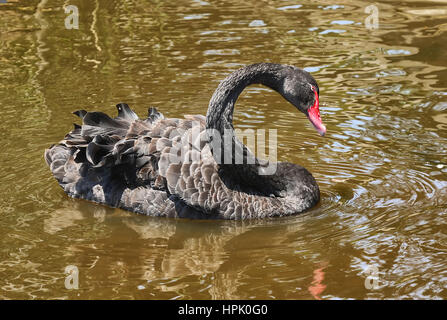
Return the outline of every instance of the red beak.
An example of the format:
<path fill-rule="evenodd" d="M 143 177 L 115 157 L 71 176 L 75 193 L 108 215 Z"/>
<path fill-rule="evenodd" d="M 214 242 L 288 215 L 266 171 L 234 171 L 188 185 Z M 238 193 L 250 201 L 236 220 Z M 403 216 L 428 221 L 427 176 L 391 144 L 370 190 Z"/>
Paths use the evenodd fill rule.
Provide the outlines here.
<path fill-rule="evenodd" d="M 326 128 L 324 124 L 323 124 L 320 116 L 319 105 L 319 97 L 314 87 L 312 87 L 312 89 L 315 95 L 315 101 L 311 108 L 308 109 L 308 117 L 310 121 L 321 136 L 324 136 L 326 132 Z"/>

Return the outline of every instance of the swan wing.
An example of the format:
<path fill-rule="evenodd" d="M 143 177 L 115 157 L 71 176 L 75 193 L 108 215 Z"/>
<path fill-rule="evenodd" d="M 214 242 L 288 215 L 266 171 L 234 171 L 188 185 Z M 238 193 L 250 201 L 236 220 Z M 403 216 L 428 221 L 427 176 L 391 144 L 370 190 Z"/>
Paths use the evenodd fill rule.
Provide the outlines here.
<path fill-rule="evenodd" d="M 208 213 L 216 207 L 217 198 L 212 197 L 212 182 L 218 181 L 217 168 L 204 138 L 205 116 L 188 116 L 183 119 L 166 119 L 154 108 L 150 108 L 148 118 L 142 121 L 126 104 L 118 104 L 118 117 L 112 118 L 102 112 L 89 112 L 81 110 L 74 113 L 82 119 L 82 125 L 75 125 L 60 143 L 46 150 L 45 158 L 58 182 L 70 196 L 94 201 L 146 214 L 193 217 L 203 213 Z"/>

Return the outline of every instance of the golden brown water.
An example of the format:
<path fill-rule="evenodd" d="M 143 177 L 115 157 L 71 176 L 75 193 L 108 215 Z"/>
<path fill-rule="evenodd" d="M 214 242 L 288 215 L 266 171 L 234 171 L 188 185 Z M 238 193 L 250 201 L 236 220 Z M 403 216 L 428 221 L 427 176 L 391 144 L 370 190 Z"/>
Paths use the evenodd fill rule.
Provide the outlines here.
<path fill-rule="evenodd" d="M 375 1 L 379 11 L 379 29 L 371 30 L 365 27 L 367 1 L 235 1 L 166 1 L 10 0 L 0 5 L 0 135 L 1 139 L 0 230 L 0 298 L 17 299 L 79 298 L 164 299 L 284 299 L 447 298 L 447 1 Z M 115 114 L 114 104 L 126 101 L 143 117 L 148 106 L 156 106 L 168 117 L 180 117 L 184 114 L 206 113 L 207 104 L 218 82 L 240 66 L 261 61 L 285 63 L 307 68 L 320 84 L 321 114 L 329 133 L 320 138 L 305 118 L 277 94 L 258 86 L 246 89 L 236 107 L 235 126 L 241 128 L 278 128 L 279 160 L 302 164 L 314 174 L 322 190 L 322 203 L 307 213 L 282 220 L 251 222 L 194 221 L 151 218 L 68 198 L 57 184 L 43 160 L 43 149 L 60 140 L 77 120 L 70 112 L 82 108 Z M 63 4 L 79 6 L 79 29 L 65 29 Z M 70 264 L 79 268 L 79 290 L 66 290 L 64 270 Z M 367 288 L 377 278 L 366 278 L 371 275 L 379 277 L 378 285 Z"/>

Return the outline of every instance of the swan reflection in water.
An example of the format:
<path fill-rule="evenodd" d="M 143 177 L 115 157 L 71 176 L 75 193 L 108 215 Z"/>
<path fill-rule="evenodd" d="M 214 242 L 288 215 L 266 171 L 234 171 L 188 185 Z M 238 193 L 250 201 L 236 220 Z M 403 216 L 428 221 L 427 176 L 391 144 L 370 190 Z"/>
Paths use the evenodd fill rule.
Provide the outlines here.
<path fill-rule="evenodd" d="M 272 221 L 198 221 L 143 217 L 117 209 L 113 209 L 82 201 L 67 200 L 63 207 L 54 211 L 44 222 L 44 231 L 53 235 L 63 234 L 70 236 L 61 267 L 70 264 L 78 266 L 85 288 L 93 287 L 100 282 L 115 283 L 122 296 L 126 292 L 130 296 L 140 293 L 141 297 L 151 298 L 151 291 L 156 291 L 167 298 L 184 295 L 184 291 L 195 290 L 205 298 L 220 299 L 250 298 L 247 294 L 241 295 L 240 290 L 248 277 L 260 277 L 258 288 L 253 291 L 254 296 L 273 298 L 266 282 L 281 281 L 280 273 L 273 272 L 268 279 L 263 280 L 265 269 L 282 263 L 279 256 L 265 255 L 266 249 L 276 248 L 280 249 L 289 238 L 296 237 L 296 233 L 301 231 L 302 225 L 300 219 L 294 219 L 294 223 L 275 224 L 285 232 L 274 232 L 266 243 L 252 242 L 251 238 L 256 229 L 271 226 Z M 305 278 L 311 287 L 313 279 L 312 267 L 301 269 L 306 259 L 297 258 L 295 266 L 296 270 L 287 281 L 301 281 Z M 309 297 L 309 293 L 303 292 L 289 292 L 290 298 Z M 78 231 L 86 228 L 90 230 L 84 230 L 81 239 Z M 138 287 L 148 289 L 139 291 Z M 118 290 L 111 287 L 107 290 Z"/>

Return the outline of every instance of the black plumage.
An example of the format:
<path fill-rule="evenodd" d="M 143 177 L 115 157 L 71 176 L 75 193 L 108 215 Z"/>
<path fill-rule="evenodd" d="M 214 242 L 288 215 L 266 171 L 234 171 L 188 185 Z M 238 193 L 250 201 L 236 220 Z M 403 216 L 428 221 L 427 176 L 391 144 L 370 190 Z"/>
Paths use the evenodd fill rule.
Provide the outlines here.
<path fill-rule="evenodd" d="M 152 216 L 237 219 L 263 218 L 296 214 L 312 207 L 320 200 L 319 188 L 311 174 L 301 166 L 285 162 L 275 163 L 276 173 L 264 175 L 268 162 L 257 159 L 235 136 L 231 137 L 230 163 L 221 163 L 227 147 L 211 140 L 210 129 L 223 134 L 225 130 L 233 131 L 232 116 L 235 102 L 244 88 L 252 83 L 261 83 L 277 91 L 287 100 L 305 114 L 315 100 L 313 88 L 319 92 L 316 81 L 306 72 L 295 67 L 275 64 L 262 63 L 245 67 L 228 76 L 217 88 L 211 100 L 206 118 L 200 115 L 187 115 L 182 119 L 167 119 L 154 107 L 149 108 L 147 118 L 142 120 L 124 102 L 117 105 L 118 117 L 112 118 L 101 112 L 89 112 L 82 110 L 74 112 L 83 122 L 66 135 L 65 139 L 45 151 L 45 159 L 58 182 L 68 195 Z M 244 164 L 237 164 L 234 160 L 237 154 L 244 158 Z M 249 157 L 254 161 L 247 165 Z"/>

